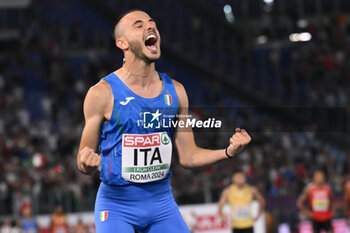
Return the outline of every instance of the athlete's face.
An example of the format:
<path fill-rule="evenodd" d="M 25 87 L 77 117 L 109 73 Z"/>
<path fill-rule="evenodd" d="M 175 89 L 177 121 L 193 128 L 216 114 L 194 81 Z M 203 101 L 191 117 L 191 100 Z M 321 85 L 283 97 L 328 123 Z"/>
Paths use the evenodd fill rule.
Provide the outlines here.
<path fill-rule="evenodd" d="M 243 173 L 240 172 L 233 175 L 233 183 L 236 185 L 240 186 L 244 185 L 246 181 L 245 177 Z"/>
<path fill-rule="evenodd" d="M 31 215 L 31 208 L 27 207 L 29 208 L 24 208 L 23 211 L 23 216 L 26 217 L 30 217 Z"/>
<path fill-rule="evenodd" d="M 63 214 L 63 210 L 62 206 L 57 206 L 55 210 L 56 214 Z"/>
<path fill-rule="evenodd" d="M 315 184 L 320 185 L 322 185 L 324 182 L 325 178 L 323 173 L 319 171 L 317 173 L 316 171 L 313 177 L 313 180 Z"/>
<path fill-rule="evenodd" d="M 155 22 L 149 15 L 144 12 L 140 11 L 136 11 L 130 13 L 123 17 L 121 21 L 121 28 L 123 36 L 126 40 L 128 44 L 128 49 L 138 58 L 140 58 L 148 62 L 153 62 L 159 58 L 161 54 L 160 47 L 160 35 Z"/>

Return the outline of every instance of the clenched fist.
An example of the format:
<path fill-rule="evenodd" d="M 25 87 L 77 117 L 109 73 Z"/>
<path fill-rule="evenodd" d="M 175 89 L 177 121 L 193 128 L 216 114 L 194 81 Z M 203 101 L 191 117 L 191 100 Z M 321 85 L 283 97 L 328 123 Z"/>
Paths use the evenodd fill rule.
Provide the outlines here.
<path fill-rule="evenodd" d="M 92 149 L 88 147 L 84 147 L 79 153 L 78 158 L 78 168 L 83 172 L 89 174 L 93 173 L 100 165 L 101 161 L 101 156 L 98 154 Z"/>
<path fill-rule="evenodd" d="M 232 157 L 236 154 L 242 151 L 245 147 L 251 140 L 251 138 L 248 133 L 244 129 L 236 128 L 236 131 L 230 139 L 229 142 L 230 143 L 227 149 L 227 154 L 231 157 Z"/>

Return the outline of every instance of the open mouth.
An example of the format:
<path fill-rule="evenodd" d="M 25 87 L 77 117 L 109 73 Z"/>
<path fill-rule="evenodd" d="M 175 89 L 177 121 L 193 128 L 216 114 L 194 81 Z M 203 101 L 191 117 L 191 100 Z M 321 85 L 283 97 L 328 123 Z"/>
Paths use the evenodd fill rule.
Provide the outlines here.
<path fill-rule="evenodd" d="M 145 45 L 147 49 L 153 53 L 156 53 L 158 50 L 157 43 L 156 45 L 157 41 L 157 36 L 153 34 L 151 34 L 147 36 L 145 40 Z"/>

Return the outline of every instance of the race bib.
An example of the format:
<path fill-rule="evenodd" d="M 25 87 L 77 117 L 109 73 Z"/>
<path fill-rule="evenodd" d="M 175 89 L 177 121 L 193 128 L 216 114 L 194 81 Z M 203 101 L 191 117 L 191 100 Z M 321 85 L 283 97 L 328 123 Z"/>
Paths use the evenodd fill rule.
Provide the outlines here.
<path fill-rule="evenodd" d="M 123 134 L 122 145 L 122 176 L 124 180 L 137 183 L 144 183 L 164 179 L 167 175 L 171 164 L 172 150 L 172 144 L 167 132 L 159 132 L 161 133 L 143 134 Z"/>
<path fill-rule="evenodd" d="M 317 198 L 313 199 L 312 204 L 312 209 L 315 211 L 320 211 L 325 212 L 329 210 L 329 200 L 327 199 L 315 199 Z"/>
<path fill-rule="evenodd" d="M 235 220 L 250 219 L 251 219 L 251 210 L 250 205 L 238 205 L 233 207 L 233 217 Z"/>

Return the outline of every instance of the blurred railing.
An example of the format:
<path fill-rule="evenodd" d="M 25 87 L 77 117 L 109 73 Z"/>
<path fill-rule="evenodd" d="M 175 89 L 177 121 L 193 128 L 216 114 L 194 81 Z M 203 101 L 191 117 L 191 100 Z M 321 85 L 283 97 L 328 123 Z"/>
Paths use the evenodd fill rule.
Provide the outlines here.
<path fill-rule="evenodd" d="M 21 216 L 21 207 L 26 203 L 30 203 L 32 206 L 33 214 L 51 214 L 56 206 L 60 205 L 64 208 L 66 212 L 73 212 L 92 211 L 94 208 L 95 199 L 97 191 L 97 187 L 92 186 L 88 186 L 81 188 L 77 183 L 75 188 L 73 183 L 68 186 L 62 185 L 51 187 L 46 190 L 41 190 L 34 187 L 30 190 L 25 191 L 21 190 L 8 190 L 8 192 L 0 194 L 0 216 L 11 216 L 17 218 Z"/>

